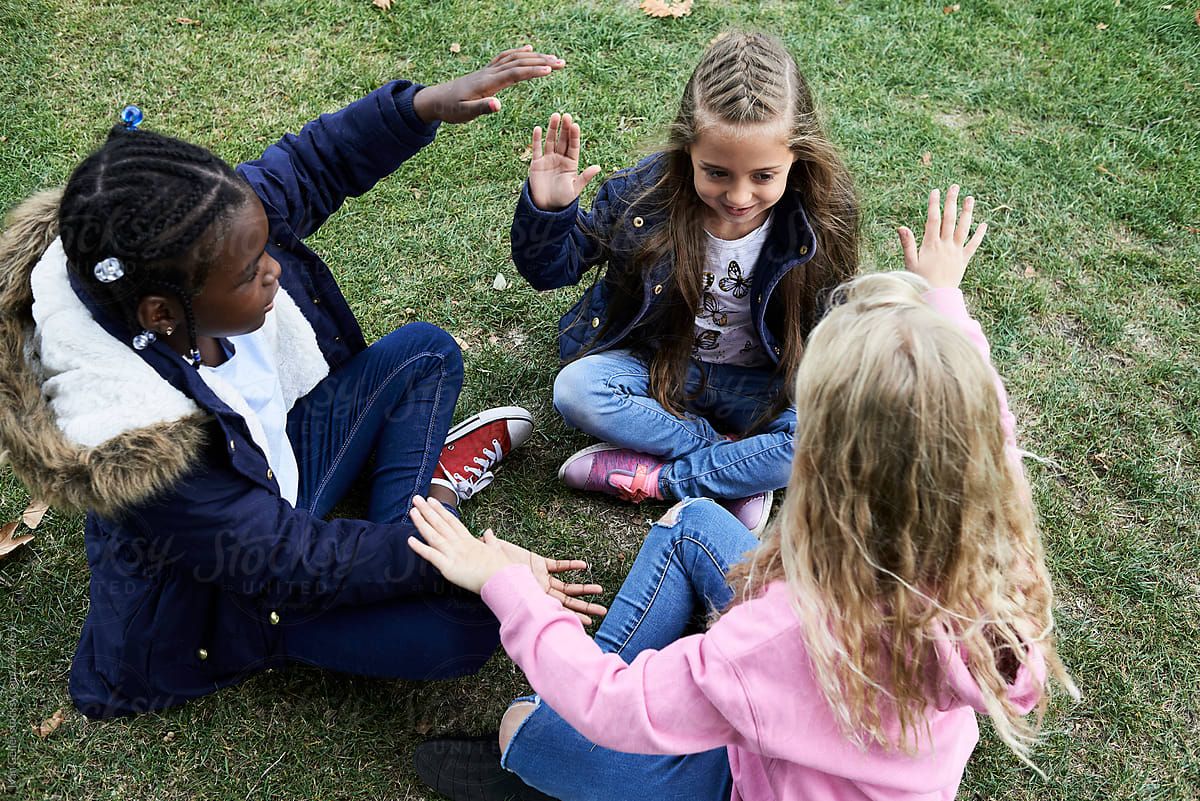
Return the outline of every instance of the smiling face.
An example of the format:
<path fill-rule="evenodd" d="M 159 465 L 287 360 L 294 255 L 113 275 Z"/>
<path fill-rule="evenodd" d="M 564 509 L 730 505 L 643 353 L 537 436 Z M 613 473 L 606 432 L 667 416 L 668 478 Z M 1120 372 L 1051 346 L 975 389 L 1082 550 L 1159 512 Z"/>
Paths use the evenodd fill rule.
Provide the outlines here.
<path fill-rule="evenodd" d="M 788 174 L 795 157 L 787 144 L 788 128 L 778 123 L 761 123 L 735 126 L 718 125 L 705 128 L 688 149 L 692 162 L 695 191 L 707 208 L 705 225 L 711 234 L 723 239 L 738 239 L 759 227 L 786 190 Z"/>
<path fill-rule="evenodd" d="M 260 328 L 279 288 L 280 264 L 265 251 L 269 234 L 267 219 L 260 200 L 251 195 L 243 206 L 236 211 L 217 247 L 217 255 L 210 269 L 203 289 L 192 300 L 197 335 L 201 337 L 221 338 L 248 333 Z"/>

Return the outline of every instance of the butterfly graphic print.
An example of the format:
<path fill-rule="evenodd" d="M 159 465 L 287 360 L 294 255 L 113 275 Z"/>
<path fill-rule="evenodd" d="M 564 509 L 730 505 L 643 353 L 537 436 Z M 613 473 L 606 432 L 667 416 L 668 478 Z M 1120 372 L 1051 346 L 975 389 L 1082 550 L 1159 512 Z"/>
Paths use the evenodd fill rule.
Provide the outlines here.
<path fill-rule="evenodd" d="M 719 299 L 714 295 L 706 291 L 703 295 L 703 307 L 701 311 L 697 316 L 709 319 L 718 326 L 725 327 L 728 323 L 728 310 L 721 308 Z"/>
<path fill-rule="evenodd" d="M 709 351 L 716 349 L 718 345 L 720 336 L 719 332 L 712 330 L 705 330 L 697 332 L 692 352 Z"/>
<path fill-rule="evenodd" d="M 736 260 L 731 260 L 728 264 L 727 268 L 728 276 L 720 280 L 718 284 L 722 291 L 729 292 L 736 298 L 740 299 L 744 298 L 749 294 L 750 288 L 750 284 L 749 280 L 743 277 L 741 266 Z"/>

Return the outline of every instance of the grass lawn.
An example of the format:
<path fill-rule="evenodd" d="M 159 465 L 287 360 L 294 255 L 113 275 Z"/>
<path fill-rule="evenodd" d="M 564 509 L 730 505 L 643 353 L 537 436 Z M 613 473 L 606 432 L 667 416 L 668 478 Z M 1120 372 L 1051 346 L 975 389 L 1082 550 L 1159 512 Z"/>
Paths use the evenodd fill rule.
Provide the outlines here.
<path fill-rule="evenodd" d="M 585 160 L 610 170 L 630 163 L 660 137 L 696 56 L 715 33 L 734 24 L 776 32 L 794 49 L 857 180 L 865 208 L 866 268 L 900 267 L 893 226 L 920 222 L 927 189 L 959 180 L 992 228 L 967 280 L 968 298 L 992 339 L 996 364 L 1008 382 L 1024 446 L 1047 460 L 1030 467 L 1056 585 L 1063 658 L 1084 692 L 1081 704 L 1055 701 L 1036 760 L 1048 776 L 1044 781 L 1009 755 L 987 726 L 960 793 L 963 799 L 1188 799 L 1200 795 L 1200 478 L 1200 33 L 1194 4 L 1153 0 L 966 0 L 946 14 L 940 1 L 824 0 L 761 3 L 699 0 L 689 18 L 653 21 L 630 0 L 397 3 L 386 13 L 364 0 L 180 3 L 126 0 L 0 0 L 0 208 L 64 179 L 129 101 L 142 104 L 150 127 L 206 144 L 232 162 L 254 156 L 275 138 L 397 76 L 434 83 L 479 66 L 501 48 L 528 41 L 568 59 L 565 73 L 506 92 L 503 113 L 464 127 L 444 128 L 435 143 L 365 197 L 349 203 L 314 237 L 372 340 L 411 318 L 442 325 L 466 342 L 467 388 L 459 409 L 520 402 L 537 415 L 539 431 L 466 516 L 551 555 L 579 554 L 594 561 L 596 578 L 615 590 L 655 512 L 573 494 L 553 480 L 558 461 L 586 440 L 562 426 L 548 403 L 556 359 L 554 323 L 579 290 L 535 294 L 516 277 L 508 257 L 508 223 L 525 167 L 520 158 L 530 129 L 555 110 L 572 110 L 584 125 Z M 434 685 L 365 680 L 300 669 L 266 674 L 175 711 L 93 724 L 71 709 L 66 677 L 88 598 L 81 516 L 52 509 L 32 545 L 0 564 L 0 799 L 425 799 L 409 764 L 412 747 L 430 733 L 491 730 L 523 679 L 502 653 L 476 678 Z M 7 471 L 0 475 L 0 520 L 16 519 L 30 498 Z M 61 707 L 68 721 L 44 741 L 29 728 Z M 498 271 L 512 282 L 504 292 L 491 288 Z"/>

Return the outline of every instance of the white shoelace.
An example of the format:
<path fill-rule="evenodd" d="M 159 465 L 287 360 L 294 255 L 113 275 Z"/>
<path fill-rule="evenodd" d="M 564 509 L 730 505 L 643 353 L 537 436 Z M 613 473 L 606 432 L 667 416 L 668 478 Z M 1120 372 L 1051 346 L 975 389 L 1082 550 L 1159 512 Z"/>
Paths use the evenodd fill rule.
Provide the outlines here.
<path fill-rule="evenodd" d="M 451 473 L 443 467 L 443 470 L 452 482 L 460 500 L 467 500 L 490 485 L 494 479 L 494 474 L 490 468 L 500 460 L 503 454 L 502 448 L 498 439 L 492 439 L 493 449 L 483 448 L 483 456 L 475 456 L 472 461 L 478 466 L 467 465 L 463 468 L 471 476 L 465 477 L 459 473 Z"/>

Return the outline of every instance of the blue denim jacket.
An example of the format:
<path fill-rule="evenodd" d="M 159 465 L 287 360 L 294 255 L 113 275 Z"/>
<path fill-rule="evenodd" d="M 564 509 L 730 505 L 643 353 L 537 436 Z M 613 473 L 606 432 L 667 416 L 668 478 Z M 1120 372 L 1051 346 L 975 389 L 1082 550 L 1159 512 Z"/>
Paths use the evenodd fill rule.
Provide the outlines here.
<path fill-rule="evenodd" d="M 89 717 L 107 717 L 164 708 L 212 691 L 281 661 L 281 619 L 343 604 L 365 604 L 420 590 L 422 578 L 407 575 L 402 590 L 396 580 L 400 565 L 412 565 L 406 542 L 411 525 L 386 526 L 354 519 L 321 520 L 283 501 L 265 457 L 254 443 L 243 418 L 218 399 L 195 371 L 160 342 L 139 353 L 160 375 L 201 407 L 204 445 L 186 473 L 150 499 L 105 517 L 89 510 L 84 537 L 91 571 L 90 606 L 72 668 L 69 690 L 78 708 Z M 262 200 L 270 225 L 269 253 L 282 264 L 281 284 L 311 326 L 330 371 L 366 347 L 361 331 L 328 266 L 302 242 L 350 197 L 364 193 L 434 138 L 437 126 L 424 124 L 413 112 L 412 99 L 419 86 L 395 81 L 333 114 L 323 115 L 236 169 Z M 95 317 L 113 336 L 127 342 L 128 333 L 111 321 L 76 285 L 76 291 Z"/>
<path fill-rule="evenodd" d="M 644 191 L 661 171 L 663 156 L 656 153 L 633 167 L 613 174 L 600 188 L 589 212 L 581 211 L 578 200 L 559 212 L 545 211 L 533 204 L 527 181 L 517 205 L 511 231 L 512 256 L 517 269 L 536 290 L 548 290 L 579 283 L 587 269 L 606 262 L 607 269 L 559 321 L 559 358 L 565 363 L 586 352 L 593 353 L 630 344 L 635 338 L 652 337 L 654 333 L 638 329 L 659 302 L 667 298 L 672 269 L 670 258 L 661 261 L 643 274 L 640 309 L 628 319 L 608 320 L 609 301 L 618 285 L 616 277 L 633 269 L 633 256 L 645 235 L 664 222 L 662 212 L 641 208 L 638 204 Z M 782 355 L 782 334 L 773 326 L 779 315 L 774 291 L 785 274 L 815 257 L 816 239 L 806 213 L 795 192 L 788 191 L 775 207 L 772 231 L 755 266 L 750 297 L 752 318 L 760 339 L 776 364 Z"/>

